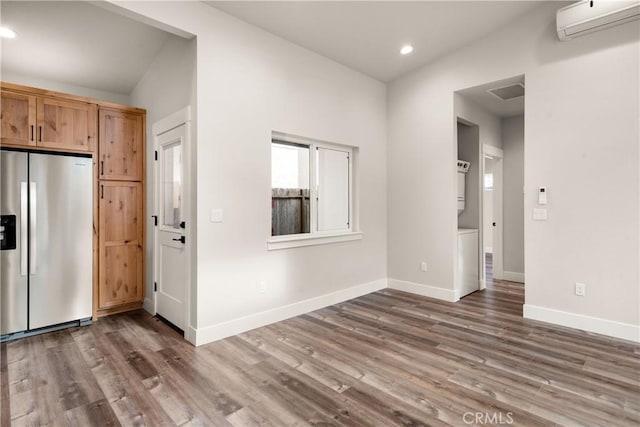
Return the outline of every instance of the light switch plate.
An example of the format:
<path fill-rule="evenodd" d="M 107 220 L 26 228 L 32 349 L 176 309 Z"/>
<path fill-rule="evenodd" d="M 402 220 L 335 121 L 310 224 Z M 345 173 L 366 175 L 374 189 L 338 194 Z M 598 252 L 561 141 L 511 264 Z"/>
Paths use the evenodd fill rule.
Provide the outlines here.
<path fill-rule="evenodd" d="M 212 208 L 211 210 L 210 217 L 210 221 L 213 223 L 222 223 L 223 221 L 223 209 L 219 208 Z"/>
<path fill-rule="evenodd" d="M 538 204 L 541 205 L 546 205 L 547 203 L 547 188 L 545 187 L 539 187 L 538 192 Z"/>
<path fill-rule="evenodd" d="M 533 211 L 533 219 L 535 220 L 542 221 L 546 221 L 547 219 L 547 209 L 543 208 L 534 208 Z"/>

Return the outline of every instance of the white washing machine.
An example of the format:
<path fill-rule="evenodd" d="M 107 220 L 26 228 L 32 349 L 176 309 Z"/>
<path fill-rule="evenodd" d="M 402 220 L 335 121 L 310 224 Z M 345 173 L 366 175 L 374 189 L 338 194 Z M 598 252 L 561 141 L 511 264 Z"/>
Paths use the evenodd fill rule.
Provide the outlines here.
<path fill-rule="evenodd" d="M 478 256 L 479 250 L 478 229 L 459 228 L 458 231 L 458 283 L 459 297 L 462 297 L 480 289 L 479 272 L 479 261 Z"/>

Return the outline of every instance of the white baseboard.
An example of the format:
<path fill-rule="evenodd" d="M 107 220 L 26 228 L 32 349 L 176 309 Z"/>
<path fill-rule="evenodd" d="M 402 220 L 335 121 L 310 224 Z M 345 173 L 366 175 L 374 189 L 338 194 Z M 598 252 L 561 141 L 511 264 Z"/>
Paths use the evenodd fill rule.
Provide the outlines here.
<path fill-rule="evenodd" d="M 640 326 L 588 316 L 526 304 L 523 307 L 523 314 L 524 318 L 536 320 L 596 333 L 606 335 L 631 341 L 640 342 Z"/>
<path fill-rule="evenodd" d="M 381 279 L 305 300 L 224 322 L 190 331 L 190 336 L 195 338 L 191 342 L 198 346 L 254 329 L 284 320 L 364 295 L 387 288 L 387 279 Z"/>
<path fill-rule="evenodd" d="M 394 279 L 381 279 L 375 281 L 355 286 L 327 294 L 217 324 L 197 329 L 190 326 L 185 331 L 185 339 L 197 346 L 201 345 L 274 323 L 387 288 L 394 289 L 455 303 L 458 299 L 454 290 Z M 523 314 L 525 318 L 536 320 L 633 341 L 640 342 L 640 326 L 531 305 L 526 303 L 523 307 Z M 152 300 L 146 298 L 144 302 L 144 309 L 152 313 L 153 306 Z"/>
<path fill-rule="evenodd" d="M 150 313 L 151 315 L 155 315 L 156 314 L 154 305 L 153 300 L 147 297 L 145 297 L 143 304 L 143 309 Z"/>
<path fill-rule="evenodd" d="M 196 345 L 196 341 L 197 329 L 196 329 L 190 325 L 189 325 L 184 332 L 184 338 L 189 342 L 194 345 Z"/>
<path fill-rule="evenodd" d="M 502 279 L 508 281 L 518 282 L 521 283 L 525 283 L 525 277 L 524 273 L 515 272 L 507 271 L 503 271 L 503 275 Z"/>
<path fill-rule="evenodd" d="M 458 300 L 453 289 L 447 289 L 411 282 L 393 279 L 388 279 L 388 286 L 389 288 L 433 298 L 453 302 Z"/>

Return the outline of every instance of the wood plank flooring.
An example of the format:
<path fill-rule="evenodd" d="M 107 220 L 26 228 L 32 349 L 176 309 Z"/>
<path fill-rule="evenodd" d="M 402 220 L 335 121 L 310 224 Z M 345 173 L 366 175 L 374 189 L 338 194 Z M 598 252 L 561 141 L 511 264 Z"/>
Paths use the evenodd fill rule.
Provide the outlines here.
<path fill-rule="evenodd" d="M 63 425 L 86 426 L 133 425 L 282 426 L 333 425 L 344 426 L 497 425 L 569 425 L 636 426 L 640 423 L 640 347 L 632 343 L 522 319 L 523 287 L 518 283 L 494 281 L 483 291 L 477 292 L 454 304 L 390 290 L 384 290 L 198 348 L 189 345 L 171 328 L 142 311 L 106 317 L 87 327 L 71 329 L 0 345 L 0 425 Z"/>

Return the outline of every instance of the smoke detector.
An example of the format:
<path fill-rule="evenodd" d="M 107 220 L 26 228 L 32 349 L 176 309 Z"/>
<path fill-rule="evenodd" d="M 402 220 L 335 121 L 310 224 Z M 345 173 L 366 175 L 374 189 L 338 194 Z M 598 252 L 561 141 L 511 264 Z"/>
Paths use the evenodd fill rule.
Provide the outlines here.
<path fill-rule="evenodd" d="M 525 89 L 523 83 L 518 83 L 510 85 L 496 88 L 488 90 L 489 93 L 503 101 L 505 101 L 521 97 L 525 95 Z"/>

